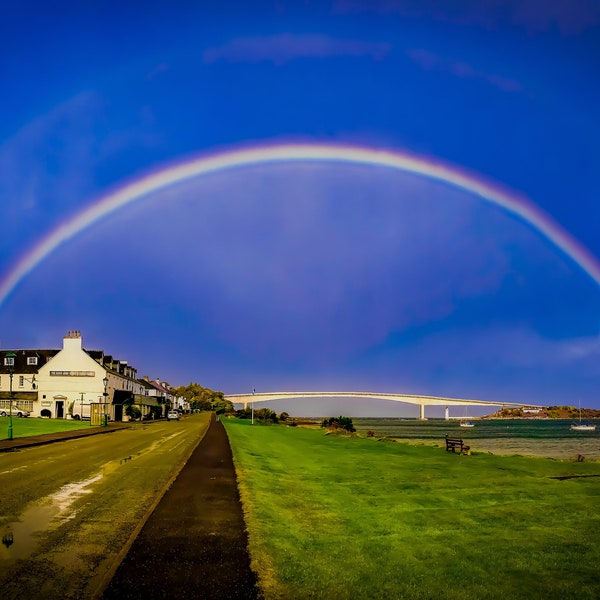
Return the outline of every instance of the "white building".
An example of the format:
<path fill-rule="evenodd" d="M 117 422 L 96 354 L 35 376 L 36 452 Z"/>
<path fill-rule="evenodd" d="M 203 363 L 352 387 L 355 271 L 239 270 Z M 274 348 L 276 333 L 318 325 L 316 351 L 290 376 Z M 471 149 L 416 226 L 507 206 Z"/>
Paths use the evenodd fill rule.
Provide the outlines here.
<path fill-rule="evenodd" d="M 63 348 L 59 350 L 28 350 L 2 351 L 3 364 L 0 368 L 0 403 L 8 400 L 10 394 L 9 385 L 10 370 L 13 372 L 13 400 L 31 412 L 31 416 L 58 418 L 89 418 L 98 423 L 105 415 L 112 420 L 127 420 L 125 413 L 128 405 L 138 405 L 144 417 L 152 411 L 152 406 L 159 405 L 158 399 L 148 399 L 144 385 L 136 377 L 138 372 L 125 361 L 117 360 L 101 351 L 88 351 L 83 348 L 81 333 L 77 331 L 69 331 L 63 340 Z"/>
<path fill-rule="evenodd" d="M 44 416 L 62 418 L 68 414 L 83 417 L 90 417 L 93 404 L 107 404 L 110 394 L 108 385 L 111 381 L 106 369 L 87 353 L 82 346 L 82 339 L 79 331 L 69 331 L 63 340 L 63 348 L 53 357 L 39 368 L 37 377 L 38 385 L 38 411 L 34 411 L 33 416 Z M 108 378 L 105 397 L 104 377 Z"/>

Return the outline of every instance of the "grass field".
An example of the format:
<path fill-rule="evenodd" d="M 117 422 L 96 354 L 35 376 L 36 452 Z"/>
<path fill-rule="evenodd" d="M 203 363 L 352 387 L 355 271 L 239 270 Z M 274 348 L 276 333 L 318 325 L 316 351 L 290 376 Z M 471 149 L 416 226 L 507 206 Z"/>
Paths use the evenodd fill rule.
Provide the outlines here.
<path fill-rule="evenodd" d="M 445 452 L 445 447 L 418 446 L 373 439 L 326 436 L 322 430 L 253 425 L 246 421 L 228 420 L 224 421 L 231 440 L 247 522 L 253 568 L 258 572 L 266 598 L 458 598 L 465 599 L 506 598 L 599 598 L 600 530 L 600 463 L 475 454 L 467 457 Z M 561 481 L 552 477 L 578 475 Z"/>
<path fill-rule="evenodd" d="M 13 416 L 13 438 L 24 437 L 49 433 L 68 431 L 85 428 L 90 428 L 90 421 L 84 421 L 60 419 L 29 418 L 19 418 Z M 7 439 L 8 435 L 8 429 L 10 417 L 0 417 L 0 439 Z"/>

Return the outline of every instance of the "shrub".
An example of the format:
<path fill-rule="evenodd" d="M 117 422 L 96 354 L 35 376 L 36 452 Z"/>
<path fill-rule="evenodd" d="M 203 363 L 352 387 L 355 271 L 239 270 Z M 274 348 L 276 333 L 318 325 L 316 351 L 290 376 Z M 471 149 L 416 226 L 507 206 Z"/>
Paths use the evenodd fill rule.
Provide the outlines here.
<path fill-rule="evenodd" d="M 278 423 L 278 418 L 275 412 L 268 408 L 256 409 L 254 414 L 256 419 L 263 421 L 269 421 L 274 423 Z"/>
<path fill-rule="evenodd" d="M 254 419 L 257 421 L 277 423 L 279 422 L 279 418 L 275 412 L 268 408 L 254 409 Z M 252 409 L 249 407 L 246 408 L 237 410 L 234 414 L 237 418 L 246 419 L 252 419 Z"/>
<path fill-rule="evenodd" d="M 350 432 L 355 432 L 356 430 L 353 425 L 352 419 L 348 417 L 341 416 L 337 417 L 330 417 L 323 420 L 320 427 L 327 429 L 331 431 L 341 429 Z"/>
<path fill-rule="evenodd" d="M 141 410 L 135 406 L 132 405 L 128 405 L 125 410 L 125 414 L 129 416 L 131 420 L 137 420 L 141 418 Z"/>

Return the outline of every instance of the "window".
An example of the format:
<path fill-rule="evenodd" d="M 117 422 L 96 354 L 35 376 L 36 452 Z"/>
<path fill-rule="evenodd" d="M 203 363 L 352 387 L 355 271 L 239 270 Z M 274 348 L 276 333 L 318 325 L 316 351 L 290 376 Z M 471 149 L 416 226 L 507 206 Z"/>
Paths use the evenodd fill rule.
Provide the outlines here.
<path fill-rule="evenodd" d="M 19 377 L 19 387 L 23 387 L 24 385 L 24 377 L 25 376 L 21 375 Z"/>
<path fill-rule="evenodd" d="M 36 356 L 29 356 L 31 357 L 27 357 L 27 364 L 30 365 L 37 365 L 38 363 L 38 357 Z"/>
<path fill-rule="evenodd" d="M 4 360 L 4 365 L 7 366 L 14 366 L 14 357 L 5 357 Z"/>

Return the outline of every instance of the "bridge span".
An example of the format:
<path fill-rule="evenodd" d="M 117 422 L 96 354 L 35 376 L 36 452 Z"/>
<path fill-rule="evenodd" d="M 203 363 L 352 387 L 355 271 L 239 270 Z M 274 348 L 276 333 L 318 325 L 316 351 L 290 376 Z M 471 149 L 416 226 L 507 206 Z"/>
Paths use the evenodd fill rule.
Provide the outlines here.
<path fill-rule="evenodd" d="M 225 398 L 235 404 L 243 404 L 244 408 L 254 402 L 263 402 L 287 399 L 332 398 L 363 398 L 384 400 L 419 405 L 420 409 L 420 419 L 425 420 L 425 406 L 445 406 L 445 420 L 449 419 L 449 406 L 482 406 L 508 408 L 546 408 L 540 405 L 505 402 L 497 402 L 481 400 L 450 398 L 431 396 L 403 394 L 368 392 L 339 392 L 329 391 L 325 392 L 311 391 L 309 392 L 268 392 L 241 394 L 233 394 L 225 395 Z"/>

